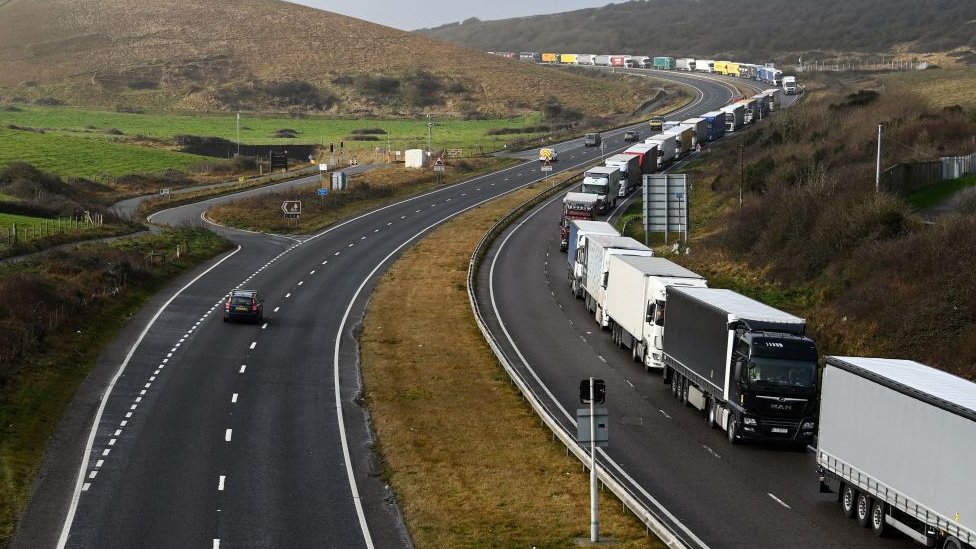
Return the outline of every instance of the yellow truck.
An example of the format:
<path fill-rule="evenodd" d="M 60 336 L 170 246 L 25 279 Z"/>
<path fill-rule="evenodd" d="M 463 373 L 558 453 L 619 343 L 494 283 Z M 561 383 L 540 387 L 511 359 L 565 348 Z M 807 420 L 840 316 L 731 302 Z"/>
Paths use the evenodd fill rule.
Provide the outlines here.
<path fill-rule="evenodd" d="M 542 53 L 541 58 L 542 63 L 557 63 L 559 59 L 559 54 L 555 53 Z"/>
<path fill-rule="evenodd" d="M 556 150 L 552 147 L 542 147 L 539 152 L 539 161 L 552 163 L 557 161 L 557 154 Z"/>
<path fill-rule="evenodd" d="M 559 60 L 561 64 L 578 64 L 577 58 L 577 54 L 561 54 Z"/>

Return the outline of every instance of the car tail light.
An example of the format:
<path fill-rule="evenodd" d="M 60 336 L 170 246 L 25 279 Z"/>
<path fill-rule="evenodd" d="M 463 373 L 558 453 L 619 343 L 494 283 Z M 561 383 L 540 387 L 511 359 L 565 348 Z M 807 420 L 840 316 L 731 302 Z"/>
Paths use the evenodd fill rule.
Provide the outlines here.
<path fill-rule="evenodd" d="M 230 301 L 229 299 L 225 304 L 225 311 L 230 311 L 231 306 Z"/>
<path fill-rule="evenodd" d="M 258 303 L 256 302 L 252 302 L 252 305 L 251 310 L 255 312 L 258 310 Z"/>

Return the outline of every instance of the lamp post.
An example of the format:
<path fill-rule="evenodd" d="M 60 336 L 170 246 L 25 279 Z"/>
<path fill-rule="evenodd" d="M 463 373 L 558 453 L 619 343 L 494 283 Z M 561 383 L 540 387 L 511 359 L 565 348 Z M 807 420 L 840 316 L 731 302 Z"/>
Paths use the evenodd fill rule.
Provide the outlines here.
<path fill-rule="evenodd" d="M 241 146 L 240 137 L 240 114 L 239 110 L 236 114 L 236 122 L 237 144 L 237 156 L 240 156 L 240 144 Z"/>

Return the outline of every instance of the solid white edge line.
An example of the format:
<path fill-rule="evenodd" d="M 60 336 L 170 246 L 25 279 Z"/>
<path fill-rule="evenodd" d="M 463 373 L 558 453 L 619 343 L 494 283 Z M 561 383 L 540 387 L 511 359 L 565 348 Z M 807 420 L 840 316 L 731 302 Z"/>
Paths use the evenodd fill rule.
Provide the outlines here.
<path fill-rule="evenodd" d="M 193 279 L 171 296 L 155 314 L 150 320 L 130 349 L 103 393 L 98 409 L 92 423 L 82 462 L 77 477 L 76 484 L 68 511 L 63 524 L 57 548 L 61 549 L 65 547 L 77 509 L 84 482 L 85 474 L 90 462 L 90 457 L 99 424 L 109 397 L 115 385 L 150 329 L 171 303 L 187 289 L 231 257 L 238 253 L 242 249 L 239 245 L 235 250 Z"/>
<path fill-rule="evenodd" d="M 367 284 L 387 262 L 409 244 L 421 237 L 433 228 L 453 218 L 493 200 L 497 199 L 536 182 L 532 181 L 524 185 L 476 203 L 434 222 L 413 235 L 402 243 L 381 260 L 363 280 L 353 295 L 343 315 L 337 332 L 333 360 L 334 388 L 338 424 L 344 462 L 353 500 L 367 549 L 374 549 L 374 545 L 370 534 L 353 469 L 348 439 L 344 423 L 344 415 L 341 394 L 339 359 L 340 348 L 343 332 L 352 310 L 353 306 Z M 310 238 L 309 240 L 316 238 L 325 232 Z"/>
<path fill-rule="evenodd" d="M 489 276 L 489 290 L 495 315 L 506 337 L 525 367 L 544 390 L 557 407 L 572 424 L 576 425 L 575 417 L 570 415 L 562 405 L 551 393 L 546 385 L 539 378 L 512 339 L 499 314 L 494 294 L 494 271 L 502 250 L 513 235 L 520 229 L 533 217 L 540 213 L 543 209 L 562 196 L 558 194 L 543 205 L 538 206 L 503 239 L 498 251 L 493 258 Z M 709 547 L 665 507 L 652 496 L 611 458 L 605 452 L 601 447 L 599 451 L 604 459 L 613 466 L 615 470 L 637 489 L 689 537 L 697 542 L 702 547 Z"/>

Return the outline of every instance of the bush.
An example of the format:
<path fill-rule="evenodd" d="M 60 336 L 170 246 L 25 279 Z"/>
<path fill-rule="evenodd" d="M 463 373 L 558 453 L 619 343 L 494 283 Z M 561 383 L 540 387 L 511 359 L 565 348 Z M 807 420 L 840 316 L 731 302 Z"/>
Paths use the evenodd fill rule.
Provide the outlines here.
<path fill-rule="evenodd" d="M 349 136 L 345 136 L 345 140 L 361 142 L 367 142 L 380 141 L 380 138 L 374 135 L 353 135 Z"/>
<path fill-rule="evenodd" d="M 388 132 L 380 128 L 364 128 L 360 129 L 353 129 L 350 134 L 357 135 L 386 135 Z"/>

